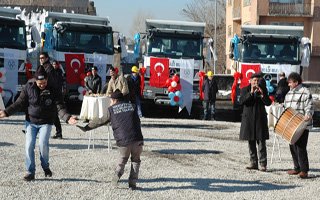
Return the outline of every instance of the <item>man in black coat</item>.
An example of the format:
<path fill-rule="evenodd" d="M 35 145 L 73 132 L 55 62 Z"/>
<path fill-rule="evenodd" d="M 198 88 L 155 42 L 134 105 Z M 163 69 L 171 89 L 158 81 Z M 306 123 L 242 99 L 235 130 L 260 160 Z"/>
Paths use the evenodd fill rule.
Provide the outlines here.
<path fill-rule="evenodd" d="M 202 88 L 202 90 L 204 94 L 203 106 L 204 112 L 204 120 L 208 120 L 215 119 L 215 108 L 216 94 L 218 91 L 217 83 L 216 82 L 213 78 L 213 74 L 214 75 L 212 71 L 208 71 L 207 73 L 207 77 L 204 81 Z"/>
<path fill-rule="evenodd" d="M 92 121 L 84 127 L 78 126 L 82 131 L 88 131 L 94 129 L 103 125 L 110 122 L 113 130 L 113 134 L 120 152 L 120 156 L 112 182 L 114 186 L 117 186 L 119 179 L 123 175 L 125 166 L 125 165 L 131 155 L 131 167 L 129 179 L 129 188 L 133 190 L 136 189 L 136 183 L 138 179 L 139 170 L 141 161 L 140 156 L 142 152 L 143 140 L 143 135 L 142 135 L 140 119 L 137 112 L 137 108 L 135 104 L 129 103 L 125 101 L 123 95 L 118 88 L 111 95 L 111 103 L 106 116 L 101 119 L 97 121 Z"/>
<path fill-rule="evenodd" d="M 276 102 L 283 103 L 285 98 L 285 95 L 289 92 L 290 88 L 289 89 L 287 78 L 286 79 L 285 74 L 286 73 L 282 72 L 278 74 L 280 79 L 278 83 L 276 92 L 275 96 Z"/>
<path fill-rule="evenodd" d="M 42 52 L 39 57 L 40 63 L 40 65 L 37 70 L 38 71 L 42 65 L 46 72 L 48 77 L 47 82 L 48 80 L 48 85 L 53 88 L 61 91 L 63 83 L 63 79 L 62 70 L 55 70 L 55 69 L 51 63 L 50 62 L 50 58 L 47 52 Z M 56 134 L 51 138 L 56 139 L 62 139 L 62 129 L 60 121 L 57 113 L 54 115 L 56 115 L 54 124 L 56 128 Z"/>
<path fill-rule="evenodd" d="M 91 72 L 92 72 L 91 76 L 87 77 L 87 81 L 85 83 L 86 90 L 90 93 L 88 94 L 99 94 L 101 91 L 102 83 L 101 78 L 98 74 L 98 70 L 96 66 L 94 66 L 93 68 L 92 66 Z"/>
<path fill-rule="evenodd" d="M 139 71 L 138 67 L 134 66 L 133 66 L 131 70 L 132 74 L 127 77 L 127 80 L 129 91 L 128 97 L 130 102 L 136 104 L 138 110 L 138 114 L 140 118 L 142 117 L 141 102 L 141 85 L 140 87 L 141 82 L 140 78 Z"/>
<path fill-rule="evenodd" d="M 269 139 L 269 132 L 268 128 L 267 115 L 265 107 L 271 105 L 271 101 L 268 94 L 265 84 L 261 84 L 261 75 L 257 73 L 251 76 L 249 86 L 242 88 L 240 98 L 240 103 L 243 107 L 242 119 L 241 123 L 240 134 L 240 140 L 248 140 L 250 159 L 250 166 L 247 167 L 247 169 L 258 169 L 258 159 L 259 157 L 260 169 L 262 171 L 266 171 L 267 167 L 267 157 L 266 140 Z M 256 142 L 258 145 L 258 156 L 257 153 Z"/>
<path fill-rule="evenodd" d="M 40 68 L 35 74 L 35 79 L 28 81 L 17 100 L 13 104 L 3 111 L 0 109 L 0 118 L 8 117 L 21 110 L 27 110 L 26 115 L 26 145 L 25 149 L 26 155 L 25 157 L 27 174 L 23 177 L 25 181 L 30 181 L 35 179 L 35 159 L 34 152 L 37 135 L 39 139 L 40 162 L 46 176 L 52 177 L 52 173 L 49 167 L 49 141 L 51 129 L 56 116 L 51 113 L 59 113 L 59 115 L 62 119 L 70 124 L 76 124 L 76 117 L 71 116 L 66 112 L 61 92 L 48 85 L 47 74 L 43 68 Z"/>

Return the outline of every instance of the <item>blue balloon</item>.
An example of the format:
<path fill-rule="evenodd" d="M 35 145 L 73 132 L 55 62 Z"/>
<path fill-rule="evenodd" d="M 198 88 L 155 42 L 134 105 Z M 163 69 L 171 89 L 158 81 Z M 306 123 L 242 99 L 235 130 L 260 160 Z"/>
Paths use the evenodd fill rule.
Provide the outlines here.
<path fill-rule="evenodd" d="M 168 95 L 168 97 L 172 100 L 174 98 L 175 94 L 176 93 L 170 92 Z"/>
<path fill-rule="evenodd" d="M 176 91 L 175 94 L 177 96 L 180 98 L 182 97 L 182 93 L 180 91 Z"/>
<path fill-rule="evenodd" d="M 172 106 L 176 106 L 176 102 L 172 99 L 170 101 L 170 105 Z"/>

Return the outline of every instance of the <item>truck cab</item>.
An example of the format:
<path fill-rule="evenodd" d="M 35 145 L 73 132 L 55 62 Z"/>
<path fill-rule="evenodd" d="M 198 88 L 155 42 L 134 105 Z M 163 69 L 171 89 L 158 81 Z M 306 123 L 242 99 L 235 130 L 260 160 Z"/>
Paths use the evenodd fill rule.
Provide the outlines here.
<path fill-rule="evenodd" d="M 1 78 L 0 76 L 1 94 L 4 99 L 6 105 L 10 100 L 14 101 L 14 97 L 20 92 L 22 87 L 27 81 L 25 67 L 26 57 L 27 53 L 26 32 L 25 22 L 17 17 L 22 11 L 13 9 L 6 8 L 0 8 L 0 64 Z"/>
<path fill-rule="evenodd" d="M 176 74 L 180 75 L 180 64 L 181 60 L 190 59 L 194 59 L 194 66 L 192 66 L 194 71 L 193 92 L 193 99 L 194 103 L 200 103 L 199 94 L 199 79 L 198 72 L 203 70 L 203 43 L 205 23 L 176 21 L 160 20 L 156 20 L 146 19 L 146 35 L 144 43 L 142 55 L 143 61 L 143 66 L 147 68 L 145 76 L 144 101 L 148 101 L 160 105 L 171 105 L 168 96 L 168 87 L 151 87 L 148 83 L 150 76 L 150 58 L 169 58 L 169 67 L 170 77 Z"/>
<path fill-rule="evenodd" d="M 79 14 L 68 13 L 50 12 L 47 11 L 43 13 L 35 13 L 29 18 L 38 20 L 29 22 L 29 30 L 32 35 L 31 41 L 35 43 L 35 48 L 30 49 L 29 54 L 30 58 L 37 67 L 38 63 L 38 56 L 40 52 L 45 51 L 49 53 L 51 60 L 57 60 L 66 73 L 66 77 L 68 77 L 68 69 L 69 63 L 66 63 L 66 54 L 83 55 L 84 63 L 84 70 L 80 73 L 75 74 L 75 76 L 82 76 L 94 66 L 98 66 L 98 73 L 102 79 L 102 87 L 106 82 L 109 66 L 113 65 L 114 48 L 113 31 L 108 18 L 102 17 Z M 67 80 L 66 89 L 66 101 L 81 101 L 81 95 L 79 92 L 79 87 L 83 87 L 85 85 L 78 83 L 68 83 Z"/>

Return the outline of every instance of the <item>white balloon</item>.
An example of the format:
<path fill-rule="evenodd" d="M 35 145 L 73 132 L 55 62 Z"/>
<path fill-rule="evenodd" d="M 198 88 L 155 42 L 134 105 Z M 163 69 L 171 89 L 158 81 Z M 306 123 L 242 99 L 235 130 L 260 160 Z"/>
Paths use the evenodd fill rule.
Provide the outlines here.
<path fill-rule="evenodd" d="M 82 86 L 80 86 L 78 87 L 78 91 L 81 95 L 84 89 Z"/>
<path fill-rule="evenodd" d="M 6 78 L 7 77 L 3 76 L 0 78 L 0 82 L 4 82 L 2 83 L 6 82 Z"/>
<path fill-rule="evenodd" d="M 83 95 L 81 93 L 78 97 L 78 99 L 82 101 L 83 99 Z"/>
<path fill-rule="evenodd" d="M 171 84 L 171 85 L 174 89 L 177 85 L 177 82 L 176 81 L 172 81 Z"/>
<path fill-rule="evenodd" d="M 0 73 L 1 71 L 4 75 L 6 72 L 6 70 L 3 66 L 1 69 L 0 67 Z"/>

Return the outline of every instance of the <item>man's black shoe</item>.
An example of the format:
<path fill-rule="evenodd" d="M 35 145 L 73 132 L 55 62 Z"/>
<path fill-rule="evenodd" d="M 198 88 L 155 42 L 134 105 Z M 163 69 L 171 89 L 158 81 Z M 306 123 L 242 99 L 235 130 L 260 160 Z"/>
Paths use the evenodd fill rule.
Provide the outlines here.
<path fill-rule="evenodd" d="M 52 139 L 62 139 L 62 134 L 60 134 L 56 133 L 53 137 L 52 135 Z"/>
<path fill-rule="evenodd" d="M 45 177 L 52 177 L 52 171 L 48 168 L 49 169 L 44 169 Z"/>
<path fill-rule="evenodd" d="M 87 130 L 87 128 L 85 127 L 81 127 L 83 126 L 76 125 L 76 128 L 77 126 L 80 130 L 81 128 L 81 131 L 86 132 Z"/>
<path fill-rule="evenodd" d="M 31 181 L 35 179 L 35 175 L 33 174 L 28 174 L 30 173 L 27 174 L 22 178 L 26 181 Z"/>

